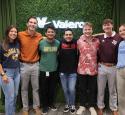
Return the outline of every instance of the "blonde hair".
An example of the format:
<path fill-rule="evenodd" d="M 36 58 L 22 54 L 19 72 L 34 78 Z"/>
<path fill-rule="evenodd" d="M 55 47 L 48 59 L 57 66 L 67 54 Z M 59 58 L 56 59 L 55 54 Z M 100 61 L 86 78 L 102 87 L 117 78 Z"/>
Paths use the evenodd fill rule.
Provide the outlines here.
<path fill-rule="evenodd" d="M 83 28 L 86 26 L 88 26 L 92 28 L 93 28 L 93 24 L 90 22 L 85 22 L 83 26 Z"/>

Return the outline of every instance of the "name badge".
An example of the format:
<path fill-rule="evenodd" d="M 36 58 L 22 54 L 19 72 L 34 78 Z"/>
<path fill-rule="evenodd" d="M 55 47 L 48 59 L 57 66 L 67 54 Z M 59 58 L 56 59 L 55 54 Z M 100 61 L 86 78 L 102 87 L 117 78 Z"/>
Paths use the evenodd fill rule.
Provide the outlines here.
<path fill-rule="evenodd" d="M 46 72 L 46 76 L 49 77 L 49 72 Z"/>

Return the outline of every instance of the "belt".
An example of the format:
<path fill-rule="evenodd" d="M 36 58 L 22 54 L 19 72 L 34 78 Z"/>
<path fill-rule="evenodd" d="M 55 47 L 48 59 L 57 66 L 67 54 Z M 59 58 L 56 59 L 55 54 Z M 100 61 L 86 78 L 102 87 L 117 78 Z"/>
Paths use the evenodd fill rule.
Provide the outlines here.
<path fill-rule="evenodd" d="M 38 62 L 39 61 L 29 62 L 31 61 L 26 61 L 20 60 L 20 62 L 30 64 L 34 64 Z"/>
<path fill-rule="evenodd" d="M 101 62 L 101 64 L 106 66 L 109 67 L 115 66 L 117 64 L 111 63 L 107 63 Z"/>

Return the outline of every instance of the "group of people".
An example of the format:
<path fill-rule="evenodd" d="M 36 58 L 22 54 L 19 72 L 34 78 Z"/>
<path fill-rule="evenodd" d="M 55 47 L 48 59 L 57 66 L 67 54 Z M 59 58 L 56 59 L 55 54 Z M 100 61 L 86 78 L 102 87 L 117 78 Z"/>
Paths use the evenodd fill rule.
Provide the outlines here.
<path fill-rule="evenodd" d="M 37 27 L 37 21 L 36 17 L 30 17 L 27 21 L 26 25 L 27 27 L 25 31 L 19 32 L 16 27 L 12 25 L 8 27 L 5 33 L 5 38 L 0 46 L 0 85 L 2 86 L 3 92 L 5 96 L 5 111 L 6 115 L 15 115 L 16 101 L 18 93 L 19 85 L 21 82 L 21 94 L 23 109 L 22 115 L 29 115 L 29 105 L 28 92 L 29 82 L 31 82 L 33 98 L 33 108 L 36 115 L 46 114 L 50 110 L 56 111 L 57 109 L 54 103 L 57 82 L 57 77 L 59 77 L 61 83 L 65 98 L 66 103 L 63 111 L 66 112 L 70 111 L 72 115 L 76 112 L 77 115 L 80 115 L 88 108 L 91 114 L 92 115 L 103 115 L 103 111 L 105 107 L 104 99 L 106 84 L 108 81 L 109 97 L 109 106 L 111 110 L 113 115 L 125 115 L 125 98 L 124 100 L 125 93 L 124 89 L 125 83 L 125 64 L 124 60 L 125 52 L 125 23 L 119 27 L 119 35 L 113 30 L 113 23 L 111 19 L 105 19 L 102 24 L 103 33 L 99 35 L 93 35 L 93 24 L 87 21 L 83 26 L 83 33 L 79 39 L 74 39 L 73 35 L 74 35 L 73 31 L 69 28 L 65 29 L 63 39 L 60 41 L 56 39 L 56 29 L 51 25 L 46 27 L 45 33 L 46 37 L 44 38 L 41 34 L 36 31 Z M 78 85 L 77 89 L 79 90 L 79 107 L 77 111 L 75 106 L 76 90 L 76 85 Z M 97 104 L 98 110 L 95 109 Z"/>

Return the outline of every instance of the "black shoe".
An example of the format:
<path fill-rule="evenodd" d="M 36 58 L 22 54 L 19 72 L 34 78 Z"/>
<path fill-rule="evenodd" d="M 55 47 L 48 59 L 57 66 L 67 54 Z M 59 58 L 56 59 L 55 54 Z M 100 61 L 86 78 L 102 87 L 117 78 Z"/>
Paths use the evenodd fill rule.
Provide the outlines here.
<path fill-rule="evenodd" d="M 76 110 L 74 105 L 72 106 L 71 106 L 70 110 L 71 114 L 74 114 Z"/>
<path fill-rule="evenodd" d="M 45 115 L 47 114 L 49 109 L 48 108 L 48 107 L 42 109 L 42 114 Z"/>
<path fill-rule="evenodd" d="M 56 111 L 57 109 L 58 108 L 53 105 L 50 106 L 50 107 L 52 111 Z"/>
<path fill-rule="evenodd" d="M 67 105 L 65 105 L 65 107 L 63 111 L 64 112 L 68 112 L 69 110 L 69 106 Z"/>

